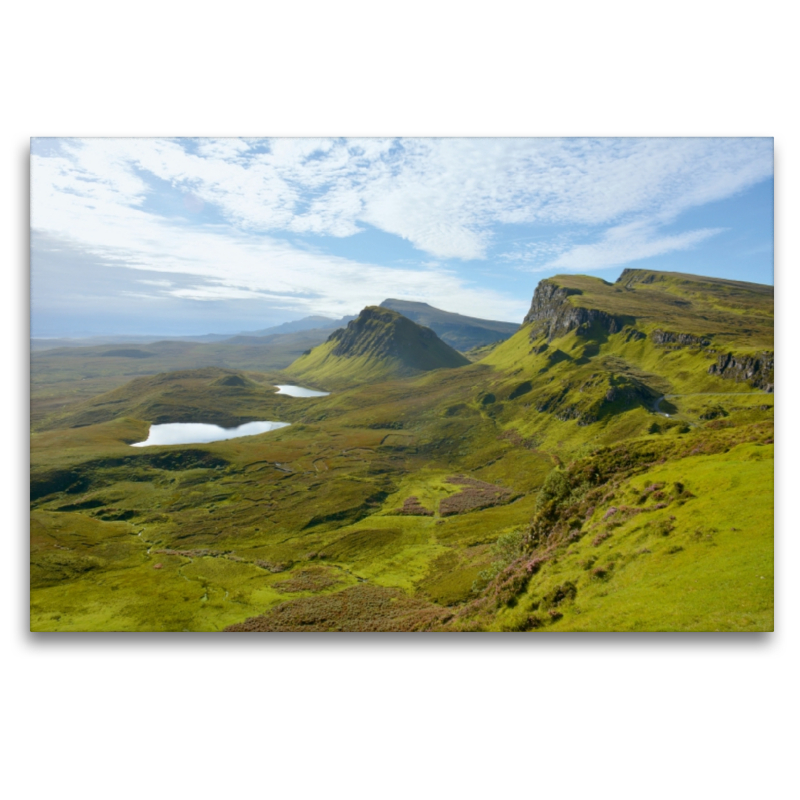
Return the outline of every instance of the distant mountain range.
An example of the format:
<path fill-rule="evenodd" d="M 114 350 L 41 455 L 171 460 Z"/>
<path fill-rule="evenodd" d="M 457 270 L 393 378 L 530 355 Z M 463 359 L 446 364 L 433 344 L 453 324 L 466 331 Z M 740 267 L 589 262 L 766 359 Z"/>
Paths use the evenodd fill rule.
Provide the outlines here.
<path fill-rule="evenodd" d="M 164 341 L 176 341 L 203 344 L 217 343 L 258 345 L 274 343 L 274 337 L 313 331 L 320 335 L 310 334 L 312 347 L 322 341 L 333 331 L 343 327 L 357 317 L 347 316 L 337 319 L 313 315 L 301 319 L 262 329 L 234 334 L 209 334 L 194 336 L 156 335 L 122 335 L 90 336 L 79 338 L 36 338 L 31 340 L 31 350 L 38 351 L 64 347 L 89 347 L 114 344 L 144 345 Z M 384 300 L 380 307 L 389 309 L 400 314 L 419 325 L 430 328 L 446 343 L 460 352 L 506 340 L 521 327 L 515 323 L 475 318 L 441 310 L 426 303 L 392 299 Z"/>
<path fill-rule="evenodd" d="M 430 328 L 445 342 L 462 353 L 477 347 L 508 339 L 519 329 L 520 325 L 515 323 L 475 318 L 441 310 L 426 303 L 400 300 L 390 298 L 381 303 L 381 307 L 390 309 L 399 313 L 420 325 Z"/>
<path fill-rule="evenodd" d="M 356 317 L 351 315 L 336 319 L 320 316 L 311 316 L 268 328 L 236 335 L 225 339 L 228 343 L 254 343 L 253 339 L 259 339 L 269 336 L 282 335 L 311 330 L 333 330 L 342 327 Z"/>
<path fill-rule="evenodd" d="M 224 342 L 234 344 L 253 344 L 266 343 L 258 341 L 269 337 L 313 330 L 330 331 L 347 324 L 355 316 L 345 316 L 338 320 L 322 316 L 311 316 L 268 328 L 236 334 L 208 334 L 193 336 L 186 336 L 162 334 L 144 335 L 106 335 L 79 337 L 49 338 L 38 337 L 31 340 L 31 348 L 35 351 L 64 347 L 89 347 L 108 344 L 132 344 L 145 345 L 156 342 L 167 341 L 177 341 L 203 344 Z"/>

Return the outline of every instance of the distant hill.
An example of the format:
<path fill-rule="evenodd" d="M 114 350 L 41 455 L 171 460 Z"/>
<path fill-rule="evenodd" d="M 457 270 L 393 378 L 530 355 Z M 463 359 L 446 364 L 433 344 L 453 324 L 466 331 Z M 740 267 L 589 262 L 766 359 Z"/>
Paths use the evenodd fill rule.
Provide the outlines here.
<path fill-rule="evenodd" d="M 462 352 L 509 338 L 521 327 L 515 323 L 469 317 L 435 308 L 426 303 L 400 300 L 390 298 L 381 303 L 381 307 L 390 309 L 399 313 L 418 324 L 431 328 L 441 339 L 452 347 Z"/>
<path fill-rule="evenodd" d="M 371 306 L 366 308 L 344 328 L 336 330 L 327 341 L 302 356 L 285 371 L 300 379 L 305 378 L 331 386 L 370 382 L 409 376 L 434 369 L 460 367 L 470 363 L 465 357 L 440 339 L 431 329 L 417 324 L 398 312 L 382 307 Z"/>
<path fill-rule="evenodd" d="M 320 316 L 311 316 L 264 329 L 242 332 L 238 334 L 208 334 L 192 336 L 172 335 L 121 335 L 91 336 L 76 338 L 31 338 L 31 350 L 35 352 L 67 347 L 93 347 L 111 344 L 131 344 L 146 345 L 156 342 L 182 342 L 202 344 L 210 344 L 224 342 L 228 344 L 263 344 L 265 338 L 315 330 L 331 331 L 343 326 L 356 317 L 348 316 L 337 319 Z"/>
<path fill-rule="evenodd" d="M 337 319 L 317 315 L 307 317 L 268 328 L 255 331 L 244 332 L 232 338 L 236 340 L 243 338 L 250 338 L 284 334 L 317 329 L 334 329 L 342 327 L 355 318 L 354 316 L 347 316 Z"/>

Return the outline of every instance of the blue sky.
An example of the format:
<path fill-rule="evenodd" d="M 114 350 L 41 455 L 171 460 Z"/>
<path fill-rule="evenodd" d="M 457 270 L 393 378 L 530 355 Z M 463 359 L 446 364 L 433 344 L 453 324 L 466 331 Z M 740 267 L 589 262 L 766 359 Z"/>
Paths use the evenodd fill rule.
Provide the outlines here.
<path fill-rule="evenodd" d="M 98 334 L 196 334 L 253 330 L 314 314 L 339 317 L 391 297 L 424 301 L 446 310 L 487 318 L 522 321 L 538 280 L 559 273 L 587 273 L 613 281 L 625 267 L 680 271 L 761 283 L 773 283 L 773 144 L 770 138 L 681 139 L 66 139 L 38 138 L 31 142 L 31 221 L 32 333 L 35 337 Z"/>

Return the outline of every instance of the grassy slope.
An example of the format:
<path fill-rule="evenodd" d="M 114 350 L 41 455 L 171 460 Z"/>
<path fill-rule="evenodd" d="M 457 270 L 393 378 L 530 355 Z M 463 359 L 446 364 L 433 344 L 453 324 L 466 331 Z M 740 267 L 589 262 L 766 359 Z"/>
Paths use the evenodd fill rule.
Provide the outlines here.
<path fill-rule="evenodd" d="M 246 387 L 220 386 L 220 372 L 204 371 L 172 381 L 129 384 L 118 391 L 118 415 L 80 429 L 66 415 L 50 417 L 32 437 L 32 472 L 44 494 L 33 503 L 31 623 L 35 630 L 216 630 L 254 616 L 258 628 L 370 628 L 372 616 L 403 607 L 389 627 L 401 628 L 767 630 L 772 628 L 772 396 L 708 374 L 709 355 L 698 348 L 660 349 L 649 338 L 628 341 L 623 333 L 585 337 L 572 331 L 539 352 L 526 327 L 477 364 L 338 392 L 323 398 L 285 398 L 268 391 L 282 376 L 245 374 Z M 293 422 L 290 428 L 228 442 L 133 452 L 125 443 L 139 439 L 167 400 L 179 408 L 188 396 L 210 410 Z M 460 474 L 509 490 L 509 502 L 442 518 L 440 501 L 465 490 L 451 479 Z M 543 512 L 538 492 L 558 463 L 575 482 L 568 499 L 548 509 L 549 539 L 536 539 L 532 531 Z M 649 316 L 636 326 L 660 327 L 652 285 L 647 284 Z M 652 412 L 652 394 L 669 394 L 670 419 Z M 409 516 L 398 512 L 411 496 L 433 516 Z M 586 464 L 605 468 L 598 486 L 581 480 Z M 666 505 L 661 509 L 644 488 L 662 483 Z M 575 584 L 575 595 L 553 600 L 564 584 Z M 582 303 L 606 303 L 583 286 Z M 599 418 L 582 426 L 573 414 L 592 412 Z M 643 511 L 606 513 L 623 505 Z M 714 316 L 694 297 L 695 311 Z M 90 414 L 91 403 L 72 413 Z"/>
<path fill-rule="evenodd" d="M 392 310 L 379 307 L 368 307 L 344 329 L 335 332 L 330 339 L 302 356 L 285 371 L 300 380 L 307 380 L 335 388 L 413 376 L 425 371 L 457 367 L 468 364 L 468 359 L 438 338 L 430 329 L 422 327 Z"/>

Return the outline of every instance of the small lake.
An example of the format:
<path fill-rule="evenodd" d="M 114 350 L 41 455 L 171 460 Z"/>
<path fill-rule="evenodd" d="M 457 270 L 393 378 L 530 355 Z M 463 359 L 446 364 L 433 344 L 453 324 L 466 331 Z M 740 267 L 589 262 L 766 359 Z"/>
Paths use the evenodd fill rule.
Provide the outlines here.
<path fill-rule="evenodd" d="M 289 385 L 276 385 L 278 393 L 296 397 L 319 397 L 328 395 L 331 393 L 312 390 L 304 387 Z"/>
<path fill-rule="evenodd" d="M 207 443 L 260 434 L 288 426 L 291 423 L 268 421 L 256 421 L 241 425 L 235 428 L 223 428 L 217 425 L 202 423 L 171 423 L 151 425 L 147 441 L 131 444 L 135 447 L 182 444 Z"/>

